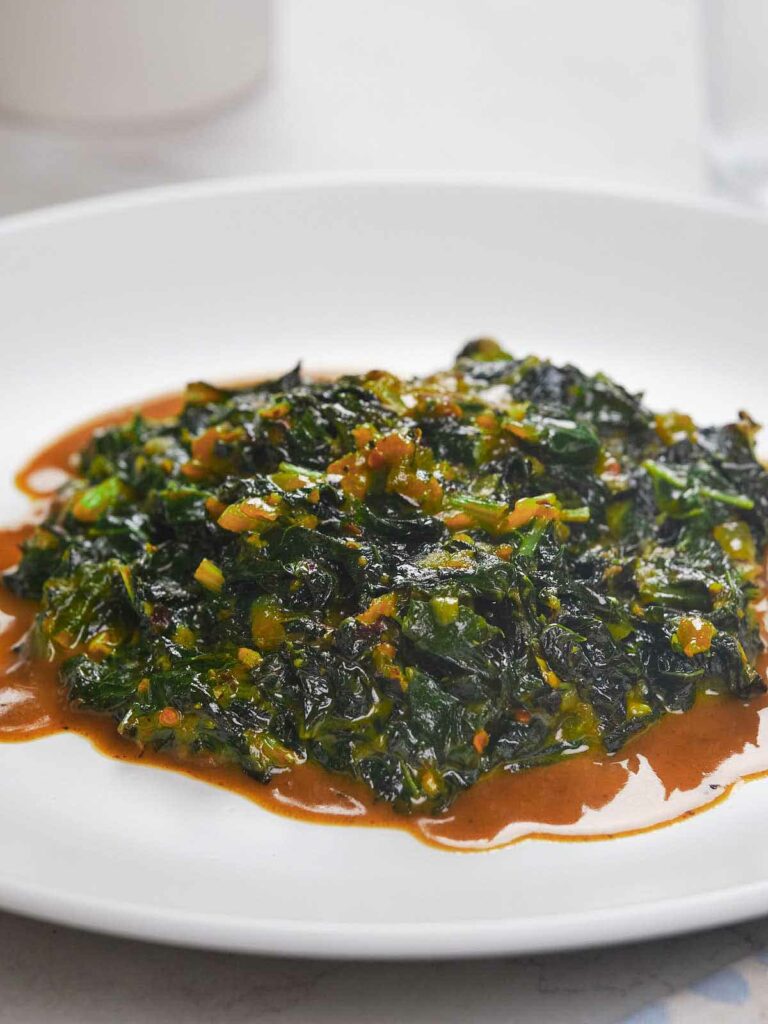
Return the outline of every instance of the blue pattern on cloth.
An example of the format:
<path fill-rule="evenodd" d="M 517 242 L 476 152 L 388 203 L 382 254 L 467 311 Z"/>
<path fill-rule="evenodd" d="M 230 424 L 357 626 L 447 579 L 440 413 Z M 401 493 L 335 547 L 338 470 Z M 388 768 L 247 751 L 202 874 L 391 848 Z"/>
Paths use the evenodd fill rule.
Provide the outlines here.
<path fill-rule="evenodd" d="M 750 985 L 740 972 L 734 968 L 730 967 L 719 971 L 692 984 L 689 988 L 713 1001 L 726 1004 L 737 1005 L 745 1003 L 748 999 L 750 994 Z"/>
<path fill-rule="evenodd" d="M 727 1024 L 750 1024 L 766 1018 L 758 1015 L 768 1006 L 768 949 L 757 950 L 734 965 L 719 970 L 666 997 L 644 1007 L 622 1020 L 622 1024 Z"/>
<path fill-rule="evenodd" d="M 670 1017 L 664 1003 L 658 1002 L 643 1008 L 626 1019 L 622 1024 L 670 1024 Z"/>

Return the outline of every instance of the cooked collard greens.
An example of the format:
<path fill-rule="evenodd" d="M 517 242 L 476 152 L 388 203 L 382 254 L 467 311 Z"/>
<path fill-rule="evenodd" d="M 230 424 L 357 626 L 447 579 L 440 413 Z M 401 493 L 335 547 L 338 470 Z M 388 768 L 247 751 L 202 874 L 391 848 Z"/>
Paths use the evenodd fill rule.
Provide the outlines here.
<path fill-rule="evenodd" d="M 755 425 L 745 413 L 732 425 L 701 428 L 683 413 L 652 414 L 639 399 L 606 377 L 532 358 L 513 359 L 492 341 L 467 344 L 451 370 L 404 381 L 384 371 L 306 383 L 297 370 L 278 380 L 234 390 L 193 383 L 179 417 L 158 422 L 138 415 L 125 425 L 97 431 L 47 518 L 24 545 L 21 563 L 4 581 L 15 593 L 41 602 L 27 656 L 57 660 L 65 695 L 75 706 L 112 716 L 121 735 L 177 756 L 237 764 L 261 782 L 306 761 L 365 783 L 375 796 L 403 811 L 440 812 L 457 794 L 494 769 L 517 771 L 587 749 L 613 751 L 668 712 L 687 710 L 707 692 L 728 693 L 741 701 L 765 689 L 755 667 L 761 644 L 755 607 L 768 518 L 768 475 L 754 456 Z"/>

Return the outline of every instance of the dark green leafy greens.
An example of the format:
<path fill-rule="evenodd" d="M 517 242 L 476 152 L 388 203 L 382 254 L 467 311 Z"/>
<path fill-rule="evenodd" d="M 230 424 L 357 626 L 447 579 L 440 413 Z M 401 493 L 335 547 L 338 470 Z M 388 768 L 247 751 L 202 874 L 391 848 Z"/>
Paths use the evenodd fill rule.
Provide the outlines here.
<path fill-rule="evenodd" d="M 654 416 L 639 399 L 605 377 L 531 358 L 514 360 L 491 341 L 468 344 L 451 370 L 406 382 L 383 372 L 307 384 L 297 373 L 238 391 L 191 384 L 181 416 L 160 422 L 141 418 L 96 433 L 45 522 L 32 534 L 6 586 L 41 603 L 29 657 L 56 658 L 68 698 L 82 708 L 112 715 L 121 734 L 175 755 L 235 763 L 261 781 L 307 760 L 362 781 L 397 809 L 438 811 L 492 768 L 518 770 L 589 748 L 613 750 L 668 711 L 687 710 L 703 693 L 729 693 L 742 700 L 764 689 L 754 666 L 761 647 L 754 603 L 768 520 L 768 476 L 754 456 L 755 426 L 744 413 L 736 424 L 701 429 L 680 412 Z"/>

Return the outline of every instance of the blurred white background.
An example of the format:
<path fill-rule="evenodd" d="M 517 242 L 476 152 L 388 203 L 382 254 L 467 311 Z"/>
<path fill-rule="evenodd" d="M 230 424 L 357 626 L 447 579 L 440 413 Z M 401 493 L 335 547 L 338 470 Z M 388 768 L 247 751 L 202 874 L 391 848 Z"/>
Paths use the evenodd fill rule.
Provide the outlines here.
<path fill-rule="evenodd" d="M 1 214 L 87 195 L 210 176 L 339 170 L 488 170 L 695 193 L 707 187 L 698 145 L 701 125 L 695 0 L 390 0 L 275 0 L 272 6 L 269 72 L 252 92 L 216 117 L 177 127 L 106 132 L 90 128 L 58 130 L 0 116 L 0 210 Z"/>

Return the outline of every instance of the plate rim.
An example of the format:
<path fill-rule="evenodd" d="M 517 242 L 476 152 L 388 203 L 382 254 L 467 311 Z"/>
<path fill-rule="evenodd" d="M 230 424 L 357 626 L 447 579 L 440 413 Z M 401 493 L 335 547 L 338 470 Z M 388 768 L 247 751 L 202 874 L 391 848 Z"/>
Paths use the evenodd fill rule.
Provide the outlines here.
<path fill-rule="evenodd" d="M 45 205 L 0 216 L 0 238 L 13 233 L 96 216 L 201 199 L 292 191 L 337 190 L 352 188 L 408 190 L 413 188 L 514 191 L 551 195 L 564 194 L 577 199 L 605 199 L 639 205 L 661 206 L 706 213 L 733 220 L 764 226 L 768 223 L 768 210 L 745 205 L 723 195 L 690 193 L 660 187 L 621 183 L 610 179 L 589 181 L 567 176 L 531 176 L 512 172 L 450 171 L 314 171 L 268 174 L 256 174 L 197 179 L 123 190 Z"/>
<path fill-rule="evenodd" d="M 712 892 L 646 903 L 632 903 L 589 912 L 573 912 L 500 919 L 471 919 L 464 921 L 372 924 L 335 921 L 298 921 L 270 918 L 233 918 L 223 914 L 199 913 L 176 909 L 169 911 L 111 899 L 93 898 L 84 904 L 60 891 L 0 877 L 0 908 L 39 921 L 81 929 L 100 934 L 167 945 L 235 953 L 269 955 L 322 960 L 447 960 L 562 952 L 664 938 L 751 920 L 768 913 L 768 881 L 724 888 Z"/>
<path fill-rule="evenodd" d="M 324 920 L 316 922 L 250 918 L 140 906 L 94 896 L 85 903 L 58 890 L 0 875 L 0 908 L 32 918 L 115 936 L 195 948 L 322 959 L 447 959 L 558 951 L 657 938 L 752 919 L 768 912 L 768 880 L 644 904 L 632 903 L 601 910 L 499 919 L 474 919 L 447 924 L 435 922 L 368 924 Z M 768 214 L 725 198 L 612 183 L 589 182 L 568 178 L 536 178 L 501 172 L 353 172 L 341 171 L 242 176 L 191 181 L 124 191 L 40 207 L 0 217 L 0 244 L 17 234 L 111 214 L 206 199 L 291 192 L 337 191 L 351 188 L 405 192 L 415 189 L 513 192 L 679 209 L 767 228 Z"/>

